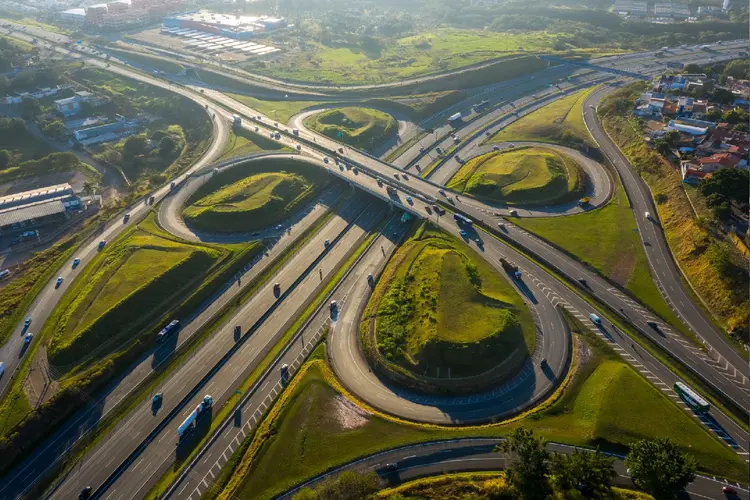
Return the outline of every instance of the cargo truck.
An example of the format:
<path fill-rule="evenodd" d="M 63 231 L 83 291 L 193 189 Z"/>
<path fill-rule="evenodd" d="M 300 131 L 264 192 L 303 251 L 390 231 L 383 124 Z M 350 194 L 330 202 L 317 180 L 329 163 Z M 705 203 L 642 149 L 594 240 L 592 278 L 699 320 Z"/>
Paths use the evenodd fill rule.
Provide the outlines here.
<path fill-rule="evenodd" d="M 452 124 L 460 120 L 461 120 L 462 116 L 461 112 L 458 112 L 452 115 L 448 118 L 448 122 Z"/>
<path fill-rule="evenodd" d="M 213 405 L 213 400 L 210 395 L 206 395 L 201 403 L 197 405 L 193 411 L 188 416 L 178 428 L 178 437 L 181 439 L 195 428 L 197 421 L 201 415 Z"/>
<path fill-rule="evenodd" d="M 508 261 L 504 258 L 501 258 L 500 261 L 503 268 L 506 272 L 513 275 L 516 280 L 521 280 L 522 275 L 517 266 Z"/>
<path fill-rule="evenodd" d="M 161 343 L 165 341 L 167 337 L 171 335 L 179 329 L 180 325 L 180 320 L 173 320 L 166 326 L 157 334 L 157 342 Z"/>

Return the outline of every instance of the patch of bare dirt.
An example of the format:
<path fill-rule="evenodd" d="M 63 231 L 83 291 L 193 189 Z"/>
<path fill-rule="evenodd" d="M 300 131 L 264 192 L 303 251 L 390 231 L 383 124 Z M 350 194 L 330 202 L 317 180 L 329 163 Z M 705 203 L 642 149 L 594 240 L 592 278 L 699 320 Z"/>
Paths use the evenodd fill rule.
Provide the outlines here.
<path fill-rule="evenodd" d="M 338 423 L 342 429 L 349 430 L 362 427 L 368 423 L 370 414 L 365 411 L 341 395 L 336 395 L 331 404 L 331 415 Z"/>

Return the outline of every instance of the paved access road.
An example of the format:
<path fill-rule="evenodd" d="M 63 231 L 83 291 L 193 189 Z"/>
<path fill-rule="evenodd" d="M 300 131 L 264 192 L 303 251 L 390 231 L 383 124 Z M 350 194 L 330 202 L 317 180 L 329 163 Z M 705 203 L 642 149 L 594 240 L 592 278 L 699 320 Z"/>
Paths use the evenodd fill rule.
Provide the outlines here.
<path fill-rule="evenodd" d="M 615 167 L 622 181 L 631 204 L 647 257 L 658 287 L 669 303 L 683 321 L 704 341 L 710 360 L 723 370 L 743 392 L 750 395 L 750 380 L 746 375 L 748 363 L 737 352 L 724 335 L 717 329 L 701 307 L 696 305 L 693 297 L 686 288 L 682 274 L 675 262 L 658 219 L 658 213 L 647 185 L 603 129 L 596 113 L 596 107 L 607 94 L 614 89 L 605 87 L 590 95 L 584 105 L 584 120 L 594 138 Z M 646 216 L 647 211 L 651 217 Z"/>
<path fill-rule="evenodd" d="M 313 487 L 324 479 L 337 475 L 345 471 L 351 471 L 359 473 L 376 472 L 379 476 L 384 487 L 392 487 L 421 477 L 442 475 L 457 472 L 482 471 L 495 471 L 507 468 L 512 459 L 501 452 L 494 452 L 495 448 L 503 442 L 499 438 L 467 438 L 410 445 L 381 452 L 345 465 L 311 480 L 280 497 L 284 499 L 290 498 L 303 486 Z M 698 475 L 688 487 L 686 492 L 689 498 L 702 499 L 724 498 L 722 487 L 727 485 L 737 489 L 740 499 L 747 500 L 750 496 L 748 489 L 737 483 L 726 483 L 711 477 Z M 617 476 L 614 481 L 615 485 L 632 488 L 633 484 L 621 457 L 612 455 L 615 460 L 614 466 Z M 568 445 L 548 442 L 547 450 L 553 453 L 573 453 L 576 448 Z M 397 469 L 393 472 L 385 470 L 386 464 L 396 464 Z"/>

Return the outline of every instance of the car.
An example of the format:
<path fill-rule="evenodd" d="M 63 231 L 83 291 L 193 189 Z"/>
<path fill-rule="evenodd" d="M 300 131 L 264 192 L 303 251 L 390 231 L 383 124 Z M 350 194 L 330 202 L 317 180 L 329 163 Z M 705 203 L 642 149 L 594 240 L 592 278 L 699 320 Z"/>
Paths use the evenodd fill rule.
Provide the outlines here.
<path fill-rule="evenodd" d="M 359 171 L 357 167 L 353 167 L 355 168 L 352 168 L 352 173 L 355 175 L 357 175 Z"/>
<path fill-rule="evenodd" d="M 72 268 L 75 269 L 80 263 L 80 258 L 75 258 L 72 263 Z"/>
<path fill-rule="evenodd" d="M 444 190 L 443 189 L 439 189 L 439 193 L 444 196 L 446 196 L 446 194 Z"/>
<path fill-rule="evenodd" d="M 645 213 L 644 211 L 644 216 L 646 219 L 650 219 L 651 215 L 650 212 L 646 211 Z"/>
<path fill-rule="evenodd" d="M 413 199 L 410 197 L 406 197 L 406 201 L 411 205 L 413 205 Z"/>
<path fill-rule="evenodd" d="M 398 173 L 394 173 L 394 176 L 398 181 L 400 178 Z"/>
<path fill-rule="evenodd" d="M 273 289 L 274 294 L 277 295 L 280 293 L 280 282 L 279 284 L 278 282 L 274 284 Z"/>
<path fill-rule="evenodd" d="M 1 378 L 4 373 L 5 367 L 4 365 L 4 362 L 0 362 L 0 376 Z"/>
<path fill-rule="evenodd" d="M 540 362 L 540 366 L 543 367 L 547 366 L 548 363 L 547 362 L 546 358 L 543 358 Z"/>
<path fill-rule="evenodd" d="M 274 122 L 274 127 L 278 127 L 278 122 Z"/>
<path fill-rule="evenodd" d="M 580 278 L 577 280 L 582 286 L 587 287 L 588 287 L 588 284 L 586 279 Z"/>
<path fill-rule="evenodd" d="M 279 224 L 275 226 L 276 231 L 277 230 L 281 230 L 283 227 L 283 225 Z"/>
<path fill-rule="evenodd" d="M 497 224 L 499 228 L 505 228 L 505 223 L 503 222 L 498 222 Z"/>
<path fill-rule="evenodd" d="M 487 137 L 491 137 L 489 136 L 491 135 L 489 131 L 486 131 L 485 134 Z"/>
<path fill-rule="evenodd" d="M 442 150 L 440 147 L 437 147 L 435 148 L 437 153 L 440 154 L 442 154 L 443 151 Z"/>
<path fill-rule="evenodd" d="M 659 329 L 658 325 L 656 322 L 652 321 L 646 321 L 647 325 L 653 329 L 658 331 Z"/>
<path fill-rule="evenodd" d="M 324 157 L 323 160 L 324 163 L 327 164 L 329 163 L 329 161 L 328 157 Z"/>
<path fill-rule="evenodd" d="M 513 209 L 508 213 L 513 216 L 517 216 L 518 214 L 517 210 Z"/>
<path fill-rule="evenodd" d="M 282 378 L 286 378 L 288 375 L 288 370 L 289 368 L 288 364 L 284 363 L 280 368 L 280 373 Z"/>
<path fill-rule="evenodd" d="M 500 147 L 498 146 L 493 146 L 493 151 L 499 151 L 500 149 Z"/>
<path fill-rule="evenodd" d="M 344 149 L 343 148 L 339 148 L 338 151 L 338 152 L 343 154 L 344 153 Z"/>
<path fill-rule="evenodd" d="M 396 471 L 398 468 L 398 464 L 396 463 L 387 463 L 384 468 L 387 471 Z"/>
<path fill-rule="evenodd" d="M 723 486 L 722 489 L 722 493 L 725 495 L 730 495 L 735 496 L 737 495 L 737 491 L 733 488 L 729 486 Z"/>
<path fill-rule="evenodd" d="M 125 213 L 123 219 L 123 223 L 127 223 L 128 222 L 130 217 L 130 213 Z"/>
<path fill-rule="evenodd" d="M 27 317 L 24 322 L 24 328 L 28 328 L 30 325 L 32 321 L 32 319 L 31 317 Z"/>
<path fill-rule="evenodd" d="M 91 497 L 92 493 L 92 487 L 90 486 L 86 486 L 80 493 L 78 498 L 80 499 L 78 500 L 86 500 Z"/>
<path fill-rule="evenodd" d="M 461 237 L 466 238 L 467 236 L 467 232 L 465 230 L 461 229 L 459 232 L 461 236 Z"/>
<path fill-rule="evenodd" d="M 426 205 L 425 204 L 424 208 L 427 213 L 430 214 L 432 213 L 432 210 L 430 206 Z"/>
<path fill-rule="evenodd" d="M 57 278 L 55 288 L 56 288 L 60 287 L 64 280 L 64 278 L 60 276 L 60 277 Z"/>
<path fill-rule="evenodd" d="M 32 342 L 33 338 L 33 333 L 29 332 L 24 337 L 23 345 L 25 346 L 30 344 Z"/>
<path fill-rule="evenodd" d="M 402 173 L 403 179 L 408 181 L 409 179 L 408 175 L 404 173 L 403 175 Z"/>
<path fill-rule="evenodd" d="M 337 308 L 337 304 L 335 300 L 332 300 L 329 305 L 331 312 L 336 311 Z"/>
<path fill-rule="evenodd" d="M 300 151 L 301 151 L 301 145 L 298 144 L 296 147 L 297 150 Z"/>
<path fill-rule="evenodd" d="M 98 248 L 99 250 L 103 249 L 106 244 L 106 240 L 101 240 L 98 244 Z"/>
<path fill-rule="evenodd" d="M 367 279 L 368 282 L 371 283 L 372 283 L 374 279 L 372 274 L 368 274 Z"/>
<path fill-rule="evenodd" d="M 163 398 L 163 393 L 161 392 L 157 392 L 152 398 L 152 403 L 156 403 L 160 402 Z"/>
<path fill-rule="evenodd" d="M 509 146 L 511 148 L 515 147 L 515 144 L 514 143 L 510 143 Z"/>
<path fill-rule="evenodd" d="M 324 247 L 327 248 L 330 246 L 330 242 L 327 238 L 324 242 Z"/>
<path fill-rule="evenodd" d="M 594 109 L 595 107 L 595 106 L 591 104 L 590 103 L 589 108 Z"/>

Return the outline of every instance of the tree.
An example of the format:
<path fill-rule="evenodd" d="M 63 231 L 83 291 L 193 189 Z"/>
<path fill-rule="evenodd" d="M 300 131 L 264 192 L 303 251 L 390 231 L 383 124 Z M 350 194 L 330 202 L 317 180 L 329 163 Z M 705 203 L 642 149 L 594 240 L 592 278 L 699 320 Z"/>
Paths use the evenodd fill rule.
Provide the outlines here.
<path fill-rule="evenodd" d="M 583 451 L 576 449 L 573 454 L 564 454 L 556 453 L 552 456 L 551 469 L 557 483 L 563 491 L 578 489 L 584 496 L 607 496 L 611 489 L 613 480 L 617 475 L 613 466 L 614 460 L 601 453 L 598 449 L 594 452 Z"/>
<path fill-rule="evenodd" d="M 744 123 L 745 125 L 748 121 L 749 116 L 747 112 L 739 108 L 737 108 L 729 111 L 723 115 L 723 121 L 733 124 Z"/>
<path fill-rule="evenodd" d="M 690 74 L 697 74 L 702 73 L 703 70 L 702 67 L 696 64 L 689 64 L 684 67 L 684 69 L 685 73 Z"/>
<path fill-rule="evenodd" d="M 719 194 L 731 201 L 746 202 L 750 196 L 750 171 L 733 168 L 722 168 L 713 173 L 711 177 L 703 181 L 698 190 L 706 197 L 708 203 L 712 194 Z M 724 200 L 718 200 L 714 198 L 717 204 Z"/>
<path fill-rule="evenodd" d="M 545 499 L 552 491 L 548 479 L 549 466 L 548 461 L 550 457 L 546 449 L 546 442 L 541 438 L 535 437 L 533 432 L 522 427 L 514 430 L 511 434 L 503 443 L 500 449 L 504 452 L 513 456 L 514 460 L 507 473 L 508 482 L 513 486 L 527 499 Z"/>
<path fill-rule="evenodd" d="M 145 153 L 148 143 L 146 138 L 142 135 L 134 135 L 127 138 L 124 143 L 123 147 L 123 151 L 129 156 L 133 157 Z"/>
<path fill-rule="evenodd" d="M 54 138 L 60 139 L 65 136 L 65 126 L 61 120 L 52 120 L 54 121 L 49 121 L 42 126 L 42 131 L 44 134 Z"/>
<path fill-rule="evenodd" d="M 174 138 L 169 135 L 166 135 L 160 140 L 159 145 L 159 155 L 164 158 L 168 157 L 173 154 L 174 151 L 177 144 Z"/>
<path fill-rule="evenodd" d="M 728 104 L 733 103 L 736 97 L 732 92 L 727 89 L 721 88 L 716 88 L 713 92 L 712 96 L 712 100 L 718 103 L 723 104 Z"/>
<path fill-rule="evenodd" d="M 684 454 L 677 447 L 669 438 L 642 439 L 632 444 L 625 463 L 635 484 L 654 496 L 657 500 L 672 498 L 695 479 L 696 462 L 692 457 Z"/>
<path fill-rule="evenodd" d="M 31 97 L 27 96 L 22 99 L 21 106 L 22 115 L 26 118 L 30 119 L 35 117 L 41 113 L 41 106 L 38 100 Z"/>
<path fill-rule="evenodd" d="M 12 155 L 8 150 L 4 149 L 3 149 L 1 150 L 0 151 L 0 170 L 2 170 L 8 167 L 12 159 Z"/>

